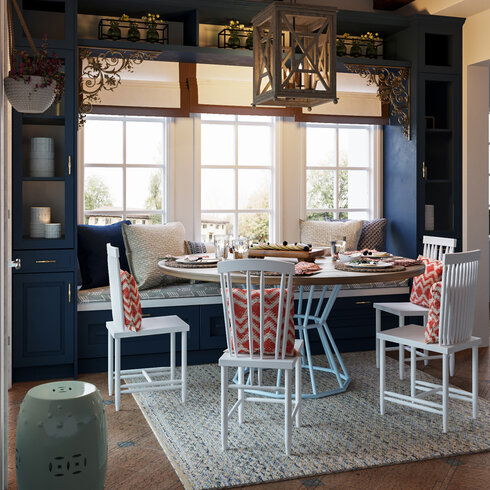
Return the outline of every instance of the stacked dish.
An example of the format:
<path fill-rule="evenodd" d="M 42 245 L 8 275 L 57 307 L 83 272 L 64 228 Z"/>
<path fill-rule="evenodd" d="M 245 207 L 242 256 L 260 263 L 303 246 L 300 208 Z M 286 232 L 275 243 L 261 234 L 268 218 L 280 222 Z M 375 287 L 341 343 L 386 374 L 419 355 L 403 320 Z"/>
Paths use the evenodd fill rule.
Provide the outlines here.
<path fill-rule="evenodd" d="M 30 238 L 45 238 L 45 225 L 50 223 L 51 217 L 51 207 L 42 207 L 36 206 L 30 208 L 31 215 L 30 224 Z"/>
<path fill-rule="evenodd" d="M 44 237 L 47 239 L 57 239 L 61 237 L 61 223 L 48 223 L 44 225 Z"/>
<path fill-rule="evenodd" d="M 31 146 L 30 149 L 30 175 L 33 177 L 54 177 L 54 139 L 47 137 L 33 137 L 30 141 Z"/>

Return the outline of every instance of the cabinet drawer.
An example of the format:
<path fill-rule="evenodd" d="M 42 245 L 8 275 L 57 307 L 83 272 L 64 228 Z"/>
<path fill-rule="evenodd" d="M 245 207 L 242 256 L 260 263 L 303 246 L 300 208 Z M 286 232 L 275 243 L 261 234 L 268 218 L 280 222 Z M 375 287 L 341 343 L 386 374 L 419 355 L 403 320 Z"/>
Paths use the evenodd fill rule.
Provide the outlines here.
<path fill-rule="evenodd" d="M 17 269 L 13 269 L 15 273 L 57 272 L 58 271 L 73 271 L 76 265 L 75 254 L 74 250 L 37 250 L 35 251 L 23 251 L 13 252 L 13 259 L 20 259 L 21 267 Z"/>

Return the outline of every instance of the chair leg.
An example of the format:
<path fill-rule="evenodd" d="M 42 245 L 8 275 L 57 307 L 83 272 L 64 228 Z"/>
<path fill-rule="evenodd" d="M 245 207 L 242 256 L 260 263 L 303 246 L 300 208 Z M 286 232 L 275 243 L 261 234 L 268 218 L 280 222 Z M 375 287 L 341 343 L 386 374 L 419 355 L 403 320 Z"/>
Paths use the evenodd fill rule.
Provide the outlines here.
<path fill-rule="evenodd" d="M 121 341 L 118 337 L 115 340 L 115 410 L 118 411 L 120 410 L 121 402 L 121 383 L 120 374 L 121 376 L 120 370 L 121 358 L 120 345 Z"/>
<path fill-rule="evenodd" d="M 175 356 L 176 352 L 175 333 L 176 332 L 171 332 L 170 335 L 170 377 L 171 381 L 175 381 L 175 371 L 176 361 Z"/>
<path fill-rule="evenodd" d="M 404 380 L 404 366 L 405 368 L 404 362 L 405 354 L 404 350 L 404 346 L 403 344 L 399 344 L 399 376 L 400 380 Z M 399 316 L 399 327 L 403 327 L 405 324 L 405 320 L 404 316 Z"/>
<path fill-rule="evenodd" d="M 415 398 L 416 392 L 415 388 L 416 374 L 416 351 L 415 347 L 411 346 L 410 351 L 410 379 L 411 397 Z"/>
<path fill-rule="evenodd" d="M 383 338 L 380 342 L 380 414 L 384 416 L 385 410 L 385 403 L 384 399 L 385 387 L 385 341 Z"/>
<path fill-rule="evenodd" d="M 478 407 L 478 347 L 472 347 L 472 417 L 475 418 L 477 417 Z"/>
<path fill-rule="evenodd" d="M 427 366 L 429 364 L 429 360 L 427 358 L 428 354 L 428 350 L 424 349 L 423 352 L 424 357 L 425 355 L 424 362 L 424 366 Z"/>
<path fill-rule="evenodd" d="M 108 371 L 108 395 L 111 396 L 113 395 L 114 369 L 114 343 L 113 338 L 110 332 L 108 330 Z"/>
<path fill-rule="evenodd" d="M 450 355 L 450 357 L 449 372 L 451 377 L 454 376 L 455 370 L 455 355 L 454 353 Z"/>
<path fill-rule="evenodd" d="M 221 429 L 222 449 L 223 451 L 227 449 L 228 427 L 228 366 L 222 366 L 221 369 Z"/>
<path fill-rule="evenodd" d="M 292 419 L 291 415 L 292 411 L 292 401 L 291 378 L 291 370 L 285 368 L 285 397 L 284 401 L 285 407 L 285 433 L 284 437 L 285 443 L 285 451 L 287 456 L 291 455 L 290 454 L 291 438 L 291 433 Z"/>
<path fill-rule="evenodd" d="M 376 366 L 379 370 L 380 361 L 379 363 L 380 351 L 380 341 L 377 337 L 377 332 L 378 334 L 381 330 L 381 310 L 377 309 L 376 310 L 375 318 L 376 338 Z"/>
<path fill-rule="evenodd" d="M 449 385 L 448 381 L 449 375 L 449 368 L 448 364 L 449 364 L 448 354 L 443 354 L 443 378 L 442 391 L 443 427 L 443 432 L 446 433 L 448 428 L 447 426 L 448 414 Z"/>
<path fill-rule="evenodd" d="M 187 332 L 182 332 L 181 335 L 181 389 L 182 403 L 186 403 L 187 393 Z"/>
<path fill-rule="evenodd" d="M 295 401 L 296 399 L 295 407 L 296 409 L 295 424 L 298 429 L 300 426 L 300 420 L 302 404 L 302 376 L 301 359 L 302 358 L 298 357 L 295 367 Z"/>
<path fill-rule="evenodd" d="M 243 422 L 243 407 L 245 399 L 245 392 L 243 389 L 239 389 L 238 392 L 238 399 L 240 403 L 238 407 L 238 419 L 240 426 Z M 243 386 L 244 382 L 244 368 L 239 366 L 238 371 L 238 384 Z"/>

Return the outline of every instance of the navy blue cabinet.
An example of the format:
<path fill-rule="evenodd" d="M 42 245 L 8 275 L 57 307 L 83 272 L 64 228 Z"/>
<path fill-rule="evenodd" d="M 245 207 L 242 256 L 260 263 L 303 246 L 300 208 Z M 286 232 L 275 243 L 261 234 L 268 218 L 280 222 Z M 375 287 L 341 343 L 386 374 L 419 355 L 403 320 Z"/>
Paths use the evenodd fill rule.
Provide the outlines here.
<path fill-rule="evenodd" d="M 14 301 L 12 314 L 13 324 L 13 368 L 70 364 L 74 364 L 74 310 L 73 305 L 76 301 L 76 287 L 73 273 L 69 272 L 44 274 L 16 274 L 13 279 L 13 289 Z"/>

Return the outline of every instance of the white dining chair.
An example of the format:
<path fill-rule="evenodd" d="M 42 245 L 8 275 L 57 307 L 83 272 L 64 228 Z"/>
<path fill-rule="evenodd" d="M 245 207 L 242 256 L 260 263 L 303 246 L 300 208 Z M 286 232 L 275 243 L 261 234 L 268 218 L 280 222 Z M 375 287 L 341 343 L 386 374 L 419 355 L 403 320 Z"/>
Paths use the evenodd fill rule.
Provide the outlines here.
<path fill-rule="evenodd" d="M 227 450 L 228 427 L 232 416 L 237 410 L 239 424 L 242 424 L 244 417 L 244 405 L 251 402 L 284 404 L 285 432 L 284 438 L 286 455 L 290 455 L 292 423 L 294 419 L 296 427 L 300 427 L 300 415 L 302 399 L 301 358 L 302 340 L 295 340 L 293 357 L 285 356 L 288 327 L 291 319 L 290 307 L 278 308 L 278 317 L 272 320 L 276 322 L 275 349 L 274 355 L 264 353 L 266 334 L 264 328 L 264 307 L 265 273 L 270 272 L 278 275 L 279 295 L 278 305 L 290 305 L 294 299 L 293 286 L 294 264 L 277 260 L 251 259 L 239 259 L 218 263 L 218 270 L 220 277 L 227 344 L 227 349 L 218 361 L 221 371 L 221 414 L 222 448 Z M 233 293 L 232 275 L 238 272 L 245 274 L 246 303 L 247 313 L 246 332 L 240 331 L 235 317 Z M 252 322 L 252 277 L 258 278 L 260 294 L 260 324 L 259 331 L 254 330 Z M 269 385 L 263 381 L 263 369 L 284 370 L 284 386 Z M 259 352 L 253 354 L 254 348 L 249 348 L 250 353 L 239 353 L 237 337 L 241 333 L 248 336 L 249 346 L 254 346 L 254 340 L 258 339 Z M 228 407 L 228 390 L 238 391 L 238 399 L 229 411 Z M 283 393 L 284 398 L 273 398 L 257 395 L 257 391 Z M 237 383 L 229 381 L 229 368 L 238 368 Z M 292 393 L 292 379 L 293 369 L 295 373 L 295 394 Z M 245 370 L 248 370 L 248 379 L 245 383 Z M 247 391 L 253 389 L 255 396 L 251 396 Z M 257 370 L 257 382 L 255 382 L 255 370 Z M 295 401 L 293 408 L 293 396 Z"/>
<path fill-rule="evenodd" d="M 478 375 L 478 347 L 482 339 L 472 336 L 474 321 L 480 250 L 470 252 L 447 254 L 442 258 L 443 264 L 439 333 L 439 342 L 434 344 L 425 344 L 424 330 L 417 325 L 407 325 L 377 333 L 377 338 L 380 342 L 380 413 L 384 414 L 386 401 L 442 415 L 443 421 L 443 433 L 447 432 L 448 404 L 449 397 L 472 402 L 472 415 L 475 419 L 477 415 Z M 401 345 L 409 346 L 411 354 L 410 359 L 410 396 L 385 390 L 385 362 L 386 342 L 392 342 Z M 472 348 L 472 391 L 468 392 L 460 389 L 449 387 L 449 355 Z M 416 349 L 424 349 L 442 355 L 442 385 L 416 380 Z M 430 395 L 442 395 L 442 404 L 425 399 Z"/>
<path fill-rule="evenodd" d="M 398 323 L 400 327 L 405 325 L 405 317 L 422 317 L 424 325 L 427 323 L 428 308 L 409 302 L 396 302 L 376 303 L 372 304 L 376 311 L 375 326 L 376 330 L 376 334 L 380 332 L 382 324 L 381 313 L 383 311 L 398 316 Z M 442 260 L 446 253 L 453 253 L 457 245 L 457 240 L 451 238 L 428 236 L 423 236 L 423 256 L 432 259 Z M 409 363 L 409 359 L 405 359 L 405 350 L 410 351 L 410 349 L 400 344 L 399 347 L 387 347 L 386 350 L 399 350 L 399 377 L 403 381 L 405 363 Z M 440 355 L 430 356 L 426 350 L 421 351 L 416 350 L 416 361 L 424 361 L 424 365 L 428 364 L 429 359 L 441 359 Z M 379 369 L 379 340 L 376 338 L 376 365 Z M 455 367 L 454 356 L 451 356 L 450 363 L 450 375 L 453 376 Z"/>
<path fill-rule="evenodd" d="M 107 244 L 107 253 L 112 314 L 113 320 L 105 323 L 108 333 L 108 388 L 109 396 L 113 395 L 113 383 L 115 394 L 115 410 L 119 412 L 121 405 L 121 394 L 149 391 L 181 390 L 182 403 L 186 403 L 187 377 L 187 334 L 190 326 L 176 315 L 142 318 L 141 329 L 136 332 L 125 329 L 121 280 L 120 273 L 119 248 Z M 138 369 L 121 370 L 121 340 L 127 338 L 135 338 L 152 335 L 163 335 L 170 335 L 170 366 Z M 181 379 L 176 378 L 176 336 L 179 332 L 181 336 Z M 121 378 L 127 379 L 144 378 L 143 382 L 121 382 Z M 166 376 L 170 379 L 160 379 Z"/>

